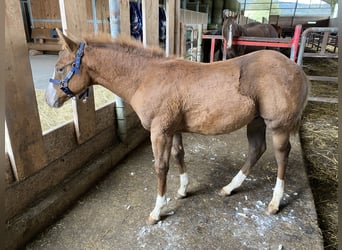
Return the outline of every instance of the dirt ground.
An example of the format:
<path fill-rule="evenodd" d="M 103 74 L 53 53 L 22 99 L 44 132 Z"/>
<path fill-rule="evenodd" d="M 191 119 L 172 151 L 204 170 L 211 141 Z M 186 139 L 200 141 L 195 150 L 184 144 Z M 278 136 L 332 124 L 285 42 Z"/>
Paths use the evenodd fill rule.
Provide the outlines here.
<path fill-rule="evenodd" d="M 319 225 L 323 233 L 325 249 L 337 249 L 338 245 L 337 237 L 338 207 L 337 195 L 338 177 L 338 104 L 334 103 L 309 102 L 304 114 L 303 123 L 300 132 L 301 141 L 305 157 L 308 174 L 310 183 L 313 193 L 318 216 Z M 308 75 L 337 76 L 338 59 L 304 58 L 303 63 L 303 68 Z M 312 96 L 316 96 L 338 98 L 338 84 L 334 82 L 324 82 L 312 81 Z"/>
<path fill-rule="evenodd" d="M 147 225 L 146 220 L 154 205 L 156 193 L 156 179 L 150 142 L 146 141 L 119 164 L 102 180 L 55 223 L 26 247 L 27 250 L 51 249 L 250 249 L 323 249 L 322 236 L 317 224 L 312 195 L 303 162 L 299 138 L 292 138 L 292 148 L 286 180 L 285 194 L 281 204 L 281 211 L 273 216 L 267 215 L 264 211 L 271 198 L 276 176 L 276 169 L 270 136 L 268 136 L 268 149 L 241 187 L 231 197 L 220 197 L 217 192 L 238 172 L 246 157 L 247 144 L 245 128 L 228 135 L 216 136 L 203 136 L 192 134 L 184 134 L 184 145 L 186 152 L 185 160 L 187 164 L 190 180 L 188 197 L 181 200 L 173 199 L 179 184 L 178 170 L 172 164 L 168 177 L 168 206 L 162 210 L 162 221 L 155 225 Z"/>

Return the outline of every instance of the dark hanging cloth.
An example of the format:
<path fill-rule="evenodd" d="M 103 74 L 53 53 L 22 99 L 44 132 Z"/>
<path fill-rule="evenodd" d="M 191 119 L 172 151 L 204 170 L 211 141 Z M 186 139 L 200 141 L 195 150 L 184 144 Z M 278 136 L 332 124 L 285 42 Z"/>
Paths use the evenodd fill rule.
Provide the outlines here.
<path fill-rule="evenodd" d="M 130 2 L 130 21 L 131 37 L 132 35 L 135 39 L 139 39 L 142 35 L 142 14 L 137 3 L 135 2 Z"/>
<path fill-rule="evenodd" d="M 142 16 L 141 7 L 139 8 L 138 4 L 135 2 L 130 2 L 130 26 L 131 36 L 132 36 L 136 39 L 140 39 L 143 34 L 142 25 Z M 165 11 L 163 7 L 159 7 L 159 40 L 161 41 L 165 41 L 166 39 L 166 16 Z"/>
<path fill-rule="evenodd" d="M 159 7 L 159 40 L 161 41 L 165 41 L 166 39 L 166 16 L 165 11 L 163 7 Z"/>

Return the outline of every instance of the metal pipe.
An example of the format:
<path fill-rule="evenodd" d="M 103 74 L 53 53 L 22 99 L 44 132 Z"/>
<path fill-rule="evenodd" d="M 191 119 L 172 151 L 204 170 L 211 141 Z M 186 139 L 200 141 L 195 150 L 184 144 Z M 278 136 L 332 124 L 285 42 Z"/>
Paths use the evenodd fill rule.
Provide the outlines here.
<path fill-rule="evenodd" d="M 298 49 L 298 45 L 300 40 L 300 34 L 302 29 L 302 25 L 296 25 L 293 39 L 292 40 L 291 50 L 290 59 L 295 62 L 296 60 L 297 53 Z"/>
<path fill-rule="evenodd" d="M 185 24 L 185 31 L 186 31 L 184 35 L 186 36 L 185 41 L 186 41 L 185 44 L 186 49 L 187 47 L 187 38 L 186 40 L 187 36 L 189 30 L 190 32 L 190 60 L 192 61 L 194 60 L 193 56 L 193 52 L 194 36 L 194 30 L 192 26 L 186 26 Z M 186 52 L 187 54 L 187 51 Z"/>
<path fill-rule="evenodd" d="M 118 0 L 109 0 L 109 4 L 110 20 L 110 28 L 111 36 L 114 38 L 118 36 L 120 32 L 120 1 Z"/>
<path fill-rule="evenodd" d="M 201 60 L 201 54 L 202 38 L 202 24 L 199 24 L 198 27 L 197 42 L 197 62 L 200 62 Z"/>
<path fill-rule="evenodd" d="M 312 28 L 307 28 L 302 34 L 302 36 L 299 50 L 298 55 L 297 63 L 298 65 L 302 65 L 303 55 L 304 55 L 304 51 L 306 44 L 307 34 L 310 32 L 328 32 L 332 33 L 334 32 L 338 32 L 338 28 L 336 27 L 310 27 Z"/>
<path fill-rule="evenodd" d="M 94 34 L 97 34 L 98 31 L 97 22 L 96 6 L 95 0 L 92 0 L 92 8 L 93 22 Z"/>
<path fill-rule="evenodd" d="M 31 3 L 30 0 L 27 1 L 28 5 L 29 16 L 31 24 L 31 28 L 34 28 L 34 25 L 32 13 Z"/>
<path fill-rule="evenodd" d="M 118 127 L 119 138 L 122 142 L 126 142 L 127 136 L 127 128 L 125 112 L 125 104 L 123 100 L 119 96 L 115 95 L 115 100 L 116 116 L 118 124 L 117 123 Z M 110 23 L 110 28 L 111 38 L 115 38 L 119 35 L 120 31 L 120 0 L 109 0 Z"/>

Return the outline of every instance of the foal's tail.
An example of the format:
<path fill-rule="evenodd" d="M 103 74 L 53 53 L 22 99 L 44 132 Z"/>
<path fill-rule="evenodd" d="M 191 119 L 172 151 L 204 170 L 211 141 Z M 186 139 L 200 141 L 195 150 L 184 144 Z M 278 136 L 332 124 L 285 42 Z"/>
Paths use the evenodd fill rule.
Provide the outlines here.
<path fill-rule="evenodd" d="M 310 81 L 303 71 L 302 70 L 303 81 L 302 90 L 300 98 L 301 101 L 298 107 L 298 113 L 297 117 L 294 122 L 293 128 L 291 130 L 291 134 L 297 133 L 300 127 L 302 121 L 303 113 L 307 104 L 308 100 L 311 90 L 311 83 Z"/>
<path fill-rule="evenodd" d="M 286 129 L 292 134 L 292 135 L 297 133 L 298 132 L 302 122 L 303 113 L 307 104 L 309 95 L 311 90 L 311 83 L 310 81 L 302 70 L 300 72 L 300 77 L 301 81 L 296 83 L 301 84 L 301 85 L 299 89 L 298 90 L 296 97 L 297 106 L 295 110 L 293 110 L 292 117 L 290 117 L 288 125 Z"/>

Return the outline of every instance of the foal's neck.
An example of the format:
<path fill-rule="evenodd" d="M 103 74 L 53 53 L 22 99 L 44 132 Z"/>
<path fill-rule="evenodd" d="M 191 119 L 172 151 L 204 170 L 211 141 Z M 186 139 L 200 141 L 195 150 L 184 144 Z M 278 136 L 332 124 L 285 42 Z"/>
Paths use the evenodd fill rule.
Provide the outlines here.
<path fill-rule="evenodd" d="M 90 70 L 89 74 L 94 85 L 95 83 L 103 86 L 122 98 L 129 103 L 132 97 L 145 76 L 146 70 L 156 65 L 156 62 L 160 62 L 163 58 L 146 57 L 132 54 L 128 52 L 119 51 L 109 48 L 93 48 L 91 52 L 89 53 L 87 62 Z"/>

